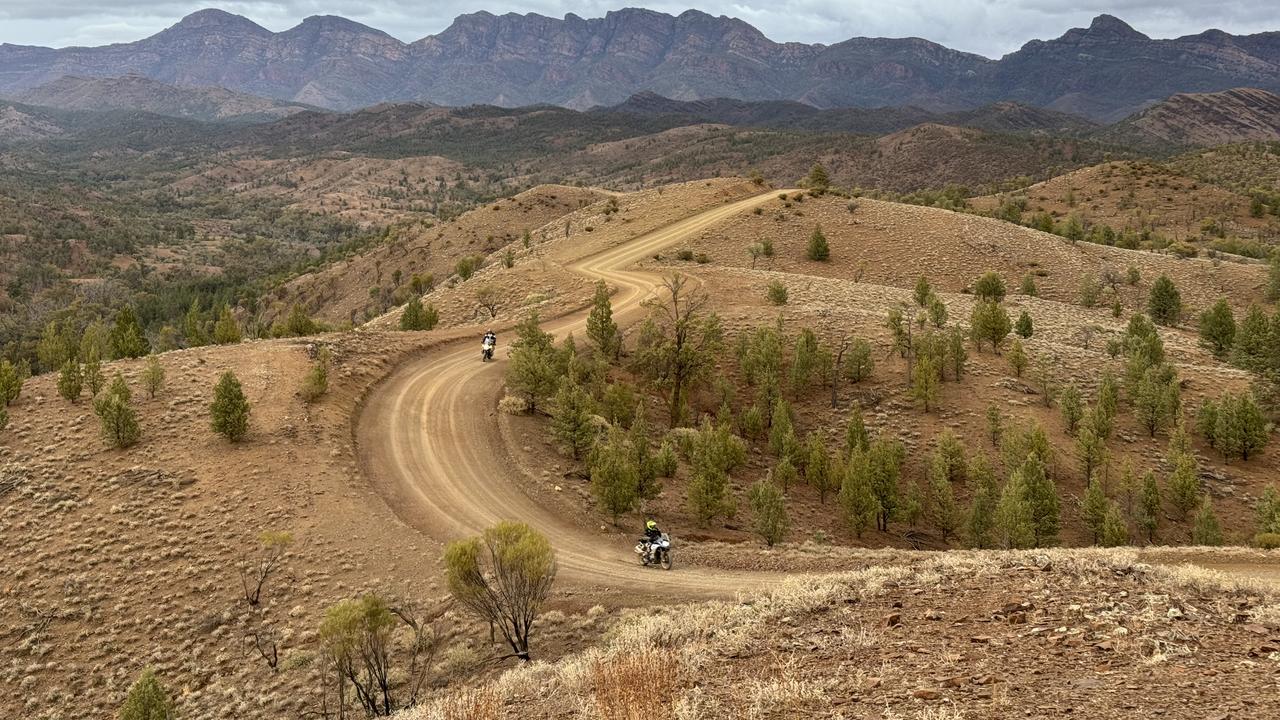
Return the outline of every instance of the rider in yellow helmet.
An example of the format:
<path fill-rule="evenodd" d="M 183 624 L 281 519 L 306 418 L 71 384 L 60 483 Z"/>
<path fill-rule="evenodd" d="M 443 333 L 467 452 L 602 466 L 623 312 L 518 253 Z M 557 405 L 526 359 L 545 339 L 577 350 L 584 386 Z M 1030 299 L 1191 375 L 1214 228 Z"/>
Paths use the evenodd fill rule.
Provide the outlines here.
<path fill-rule="evenodd" d="M 645 536 L 642 540 L 646 545 L 647 551 L 649 555 L 649 559 L 652 560 L 652 544 L 661 537 L 662 533 L 653 519 L 646 521 L 644 534 Z"/>

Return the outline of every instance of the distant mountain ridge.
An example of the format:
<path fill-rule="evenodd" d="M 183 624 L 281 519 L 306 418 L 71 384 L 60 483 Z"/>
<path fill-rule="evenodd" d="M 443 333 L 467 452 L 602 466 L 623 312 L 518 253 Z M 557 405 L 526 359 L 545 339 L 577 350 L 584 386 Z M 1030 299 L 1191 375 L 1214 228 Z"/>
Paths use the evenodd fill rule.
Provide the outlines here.
<path fill-rule="evenodd" d="M 118 78 L 90 78 L 66 76 L 32 89 L 16 94 L 13 99 L 26 104 L 68 110 L 98 111 L 107 110 L 133 110 L 202 121 L 268 121 L 316 108 L 214 87 L 175 86 L 138 75 L 129 75 Z"/>
<path fill-rule="evenodd" d="M 1148 140 L 1179 145 L 1209 146 L 1251 141 L 1280 141 L 1280 95 L 1254 88 L 1237 88 L 1215 93 L 1177 94 L 1131 117 L 1109 130 L 1109 134 L 1121 139 Z"/>
<path fill-rule="evenodd" d="M 385 102 L 422 101 L 446 105 L 492 104 L 507 107 L 544 103 L 579 109 L 618 104 L 642 90 L 690 102 L 712 98 L 790 101 L 820 108 L 914 106 L 933 112 L 968 110 L 1005 101 L 1112 122 L 1174 94 L 1213 92 L 1244 86 L 1280 92 L 1280 32 L 1235 36 L 1215 30 L 1175 39 L 1151 39 L 1108 14 L 1052 40 L 1034 40 L 998 61 L 958 51 L 918 38 L 854 38 L 831 45 L 774 42 L 741 20 L 689 10 L 677 16 L 629 7 L 592 19 L 479 12 L 460 16 L 445 31 L 407 44 L 383 32 L 340 17 L 316 16 L 276 34 L 243 17 L 218 10 L 200 10 L 160 33 L 138 41 L 102 47 L 56 49 L 0 44 L 0 94 L 13 95 L 67 76 L 112 77 L 134 74 L 181 86 L 211 86 L 330 109 L 350 110 Z"/>

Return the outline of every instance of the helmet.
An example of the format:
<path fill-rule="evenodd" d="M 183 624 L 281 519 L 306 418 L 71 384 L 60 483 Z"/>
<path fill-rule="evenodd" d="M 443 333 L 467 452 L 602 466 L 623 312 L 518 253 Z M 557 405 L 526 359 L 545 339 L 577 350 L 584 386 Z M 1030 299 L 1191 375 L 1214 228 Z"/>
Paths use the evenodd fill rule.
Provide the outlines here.
<path fill-rule="evenodd" d="M 649 520 L 646 524 L 646 528 L 649 529 L 656 529 L 657 526 L 655 521 L 651 520 Z"/>

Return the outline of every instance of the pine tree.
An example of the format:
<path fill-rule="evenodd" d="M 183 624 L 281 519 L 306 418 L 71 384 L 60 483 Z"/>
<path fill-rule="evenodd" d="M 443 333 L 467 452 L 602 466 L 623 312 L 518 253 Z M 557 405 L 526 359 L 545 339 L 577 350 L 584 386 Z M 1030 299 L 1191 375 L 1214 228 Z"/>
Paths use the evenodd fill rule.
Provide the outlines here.
<path fill-rule="evenodd" d="M 796 450 L 796 439 L 792 422 L 790 406 L 786 400 L 780 398 L 775 402 L 771 416 L 769 441 L 770 451 L 777 457 L 791 456 Z"/>
<path fill-rule="evenodd" d="M 639 501 L 641 482 L 640 472 L 633 460 L 624 435 L 617 427 L 610 429 L 607 441 L 596 448 L 590 466 L 591 488 L 601 507 L 610 515 L 615 526 L 620 516 L 633 509 Z"/>
<path fill-rule="evenodd" d="M 1033 536 L 1037 547 L 1043 547 L 1056 543 L 1060 525 L 1060 504 L 1055 484 L 1045 471 L 1045 466 L 1038 457 L 1033 455 L 1028 457 L 1019 470 L 1025 490 L 1025 498 L 1031 512 Z"/>
<path fill-rule="evenodd" d="M 860 406 L 855 404 L 851 412 L 846 428 L 844 450 L 845 457 L 849 457 L 856 451 L 866 452 L 869 448 L 870 438 L 866 428 Z"/>
<path fill-rule="evenodd" d="M 922 404 L 926 413 L 937 406 L 939 391 L 938 369 L 932 357 L 925 355 L 918 358 L 913 367 L 912 374 L 911 396 Z"/>
<path fill-rule="evenodd" d="M 183 325 L 183 333 L 186 347 L 190 348 L 203 346 L 209 344 L 208 334 L 205 329 L 205 323 L 198 299 L 193 301 L 184 318 Z"/>
<path fill-rule="evenodd" d="M 1158 484 L 1154 473 L 1148 472 L 1143 479 L 1137 524 L 1146 536 L 1148 543 L 1154 543 L 1162 512 L 1161 507 L 1161 497 Z"/>
<path fill-rule="evenodd" d="M 507 384 L 511 391 L 523 396 L 532 410 L 542 407 L 556 392 L 564 372 L 555 348 L 553 336 L 541 330 L 537 313 L 533 312 L 516 326 L 516 339 L 512 344 L 506 376 Z"/>
<path fill-rule="evenodd" d="M 1280 495 L 1275 484 L 1271 484 L 1266 487 L 1263 492 L 1256 509 L 1258 532 L 1269 534 L 1280 534 Z"/>
<path fill-rule="evenodd" d="M 217 312 L 218 318 L 214 325 L 213 340 L 218 345 L 234 344 L 241 341 L 242 335 L 239 325 L 229 307 L 224 306 Z"/>
<path fill-rule="evenodd" d="M 949 429 L 939 434 L 930 465 L 935 463 L 950 484 L 961 484 L 966 482 L 968 477 L 968 452 L 962 440 Z"/>
<path fill-rule="evenodd" d="M 1118 411 L 1119 390 L 1114 376 L 1108 371 L 1104 371 L 1099 387 L 1098 396 L 1093 417 L 1093 426 L 1095 432 L 1104 442 L 1110 438 L 1114 430 L 1114 420 Z"/>
<path fill-rule="evenodd" d="M 1273 302 L 1280 301 L 1280 252 L 1273 250 L 1271 259 L 1268 268 L 1268 282 L 1266 294 L 1267 300 Z"/>
<path fill-rule="evenodd" d="M 951 367 L 955 381 L 959 382 L 962 378 L 968 356 L 963 333 L 958 327 L 952 327 L 948 334 L 947 343 L 947 360 Z"/>
<path fill-rule="evenodd" d="M 1165 325 L 1172 325 L 1178 323 L 1182 310 L 1182 306 L 1180 294 L 1173 282 L 1163 273 L 1153 284 L 1150 293 L 1148 304 L 1148 313 L 1154 322 Z"/>
<path fill-rule="evenodd" d="M 147 391 L 149 398 L 154 399 L 158 393 L 162 390 L 165 382 L 165 371 L 156 356 L 153 354 L 148 356 L 147 363 L 142 373 L 142 378 L 144 387 Z"/>
<path fill-rule="evenodd" d="M 1230 358 L 1231 363 L 1239 367 L 1256 372 L 1266 371 L 1271 363 L 1270 352 L 1271 331 L 1266 313 L 1263 309 L 1255 304 L 1250 304 L 1233 337 Z"/>
<path fill-rule="evenodd" d="M 78 348 L 73 333 L 72 320 L 63 323 L 56 320 L 50 320 L 44 327 L 41 338 L 37 346 L 37 358 L 42 368 L 46 371 L 51 371 L 62 368 L 67 361 L 75 358 Z"/>
<path fill-rule="evenodd" d="M 918 306 L 922 308 L 926 307 L 934 294 L 932 287 L 927 278 L 922 274 L 918 279 L 913 292 L 913 298 Z"/>
<path fill-rule="evenodd" d="M 816 335 L 808 328 L 804 328 L 796 339 L 790 371 L 790 378 L 792 394 L 797 397 L 802 395 L 810 388 L 815 375 L 819 369 L 820 349 Z"/>
<path fill-rule="evenodd" d="M 105 383 L 105 378 L 102 371 L 99 357 L 96 352 L 92 352 L 86 357 L 82 372 L 84 384 L 89 389 L 91 397 L 96 397 L 101 390 Z"/>
<path fill-rule="evenodd" d="M 705 526 L 718 517 L 731 516 L 734 512 L 734 505 L 728 491 L 728 474 L 725 468 L 725 460 L 720 456 L 715 443 L 710 440 L 715 432 L 708 421 L 702 429 L 693 454 L 692 470 L 688 491 L 688 500 L 690 509 L 700 524 Z"/>
<path fill-rule="evenodd" d="M 7 359 L 0 359 L 0 407 L 6 407 L 10 405 L 20 396 L 22 387 L 24 383 L 24 375 L 22 369 Z"/>
<path fill-rule="evenodd" d="M 825 168 L 820 163 L 815 163 L 812 167 L 806 179 L 805 186 L 819 194 L 821 194 L 828 190 L 830 186 L 830 181 L 829 176 Z"/>
<path fill-rule="evenodd" d="M 1068 434 L 1076 434 L 1084 413 L 1081 396 L 1077 387 L 1072 383 L 1062 392 L 1059 398 L 1059 405 Z"/>
<path fill-rule="evenodd" d="M 1223 535 L 1221 525 L 1208 494 L 1202 496 L 1198 511 L 1195 516 L 1192 532 L 1192 544 L 1202 546 L 1221 546 L 1223 542 Z"/>
<path fill-rule="evenodd" d="M 790 488 L 798 479 L 798 472 L 789 457 L 782 457 L 775 466 L 771 473 L 773 481 L 778 484 L 784 493 L 788 492 Z"/>
<path fill-rule="evenodd" d="M 1105 547 L 1117 547 L 1129 544 L 1130 539 L 1128 527 L 1123 515 L 1116 503 L 1107 502 L 1099 536 L 1099 544 Z"/>
<path fill-rule="evenodd" d="M 433 329 L 438 321 L 438 314 L 433 307 L 429 309 L 425 309 L 419 297 L 415 295 L 408 300 L 400 317 L 399 326 L 402 331 L 425 331 Z"/>
<path fill-rule="evenodd" d="M 1199 330 L 1202 344 L 1212 352 L 1218 358 L 1226 357 L 1231 349 L 1236 333 L 1236 324 L 1232 310 L 1226 299 L 1220 298 L 1212 307 L 1201 314 L 1199 321 Z"/>
<path fill-rule="evenodd" d="M 854 451 L 846 466 L 839 495 L 841 514 L 845 523 L 858 539 L 875 522 L 880 510 L 871 486 L 871 474 L 868 454 L 860 449 Z"/>
<path fill-rule="evenodd" d="M 132 687 L 119 713 L 118 720 L 172 720 L 175 716 L 172 705 L 163 686 L 159 681 L 153 669 L 147 667 Z"/>
<path fill-rule="evenodd" d="M 975 304 L 971 317 L 970 333 L 976 345 L 980 351 L 983 342 L 989 342 L 997 353 L 1004 340 L 1012 329 L 1012 324 L 1005 309 L 994 300 L 981 300 Z"/>
<path fill-rule="evenodd" d="M 570 378 L 564 378 L 553 400 L 551 417 L 552 432 L 562 447 L 568 451 L 574 460 L 582 459 L 595 441 L 596 433 L 591 419 L 592 403 L 591 396 Z"/>
<path fill-rule="evenodd" d="M 213 430 L 233 442 L 238 442 L 247 434 L 250 411 L 250 405 L 242 390 L 241 383 L 232 371 L 227 370 L 220 378 L 214 389 L 214 399 L 210 406 L 211 423 Z"/>
<path fill-rule="evenodd" d="M 810 433 L 806 444 L 805 473 L 805 479 L 807 484 L 818 492 L 820 503 L 825 503 L 825 499 L 828 493 L 839 488 L 841 479 L 833 467 L 831 460 L 828 455 L 826 447 L 820 436 L 816 433 Z"/>
<path fill-rule="evenodd" d="M 993 446 L 999 447 L 1003 432 L 1003 417 L 998 405 L 992 403 L 988 405 L 985 413 L 986 421 L 986 435 L 991 441 Z"/>
<path fill-rule="evenodd" d="M 1251 393 L 1246 393 L 1238 396 L 1225 392 L 1214 405 L 1214 417 L 1213 444 L 1228 462 L 1233 459 L 1248 460 L 1250 456 L 1265 446 L 1268 439 L 1266 428 L 1266 420 Z"/>
<path fill-rule="evenodd" d="M 149 344 L 146 340 L 134 310 L 131 306 L 126 306 L 117 313 L 114 326 L 111 331 L 109 340 L 112 356 L 116 358 L 136 358 L 147 354 L 150 350 Z"/>
<path fill-rule="evenodd" d="M 952 485 L 942 464 L 935 462 L 930 474 L 929 483 L 929 519 L 938 530 L 944 542 L 948 541 L 960 527 L 963 521 L 960 510 L 955 498 Z"/>
<path fill-rule="evenodd" d="M 1032 318 L 1027 311 L 1023 310 L 1020 314 L 1015 326 L 1015 332 L 1021 337 L 1025 339 L 1032 337 L 1034 331 Z"/>
<path fill-rule="evenodd" d="M 1010 365 L 1014 372 L 1016 377 L 1021 378 L 1028 364 L 1028 358 L 1020 341 L 1015 338 L 1007 355 Z"/>
<path fill-rule="evenodd" d="M 304 402 L 310 404 L 316 402 L 325 395 L 328 389 L 328 379 L 331 359 L 331 355 L 327 348 L 322 348 L 304 376 L 299 392 Z"/>
<path fill-rule="evenodd" d="M 945 327 L 948 317 L 948 311 L 946 303 L 942 301 L 938 296 L 934 295 L 927 300 L 927 312 L 930 323 L 936 328 L 941 328 Z"/>
<path fill-rule="evenodd" d="M 778 487 L 766 479 L 759 481 L 752 486 L 749 492 L 749 500 L 753 516 L 753 529 L 765 542 L 768 547 L 772 547 L 784 538 L 790 526 L 785 497 Z"/>
<path fill-rule="evenodd" d="M 587 336 L 603 357 L 617 360 L 620 354 L 621 346 L 619 330 L 613 319 L 609 290 L 607 284 L 602 280 L 596 283 L 592 306 L 587 322 Z"/>
<path fill-rule="evenodd" d="M 988 549 L 993 546 L 992 536 L 996 520 L 996 506 L 999 494 L 996 486 L 994 473 L 985 455 L 979 455 L 972 464 L 970 470 L 970 480 L 975 489 L 971 501 L 968 517 L 967 535 L 970 546 L 979 549 Z"/>
<path fill-rule="evenodd" d="M 80 365 L 77 361 L 68 359 L 62 365 L 57 384 L 59 394 L 66 399 L 74 403 L 78 400 L 82 392 L 83 384 L 83 378 Z"/>
<path fill-rule="evenodd" d="M 989 271 L 977 279 L 973 287 L 973 293 L 978 299 L 986 301 L 1001 302 L 1006 295 L 1006 287 L 1003 279 L 997 272 Z"/>
<path fill-rule="evenodd" d="M 1076 443 L 1082 471 L 1082 477 L 1091 478 L 1097 470 L 1101 469 L 1106 465 L 1108 453 L 1105 442 L 1095 431 L 1091 411 L 1088 415 L 1090 421 L 1082 425 L 1078 434 Z"/>
<path fill-rule="evenodd" d="M 1185 519 L 1195 507 L 1201 493 L 1201 489 L 1197 464 L 1193 456 L 1186 454 L 1182 454 L 1176 459 L 1175 468 L 1168 481 L 1169 498 L 1180 519 Z"/>
<path fill-rule="evenodd" d="M 905 455 L 905 448 L 899 441 L 877 439 L 871 443 L 867 456 L 869 468 L 870 485 L 878 507 L 877 528 L 883 531 L 888 529 L 888 524 L 898 508 L 899 499 L 898 484 Z"/>
<path fill-rule="evenodd" d="M 117 374 L 111 384 L 102 395 L 94 400 L 94 409 L 99 418 L 103 435 L 111 446 L 120 449 L 130 447 L 139 441 L 141 433 L 136 414 L 130 404 L 131 394 L 122 376 Z"/>
<path fill-rule="evenodd" d="M 995 532 L 997 545 L 1005 549 L 1017 549 L 1033 547 L 1036 543 L 1035 530 L 1031 507 L 1025 497 L 1026 493 L 1025 484 L 1021 470 L 1017 470 L 1009 478 L 1002 489 L 995 511 Z"/>
<path fill-rule="evenodd" d="M 816 226 L 810 237 L 807 249 L 807 258 L 812 261 L 828 261 L 830 258 L 830 248 L 828 242 L 823 233 L 820 226 Z"/>
<path fill-rule="evenodd" d="M 1098 544 L 1102 539 L 1104 519 L 1110 504 L 1097 478 L 1091 478 L 1089 482 L 1081 504 L 1081 514 L 1085 524 L 1090 530 L 1094 544 Z"/>

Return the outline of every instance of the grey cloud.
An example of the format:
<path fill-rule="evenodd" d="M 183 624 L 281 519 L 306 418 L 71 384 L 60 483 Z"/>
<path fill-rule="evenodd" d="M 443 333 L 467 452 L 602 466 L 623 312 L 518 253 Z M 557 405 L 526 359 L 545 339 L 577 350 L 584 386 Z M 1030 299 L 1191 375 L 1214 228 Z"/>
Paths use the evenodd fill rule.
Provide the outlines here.
<path fill-rule="evenodd" d="M 1269 13 L 1259 13 L 1257 0 L 1111 0 L 1103 5 L 1072 0 L 858 0 L 836 4 L 826 0 L 777 0 L 773 2 L 712 0 L 697 7 L 708 13 L 738 17 L 758 27 L 773 40 L 832 43 L 854 36 L 922 37 L 953 48 L 995 57 L 1016 49 L 1028 40 L 1055 38 L 1071 27 L 1085 26 L 1095 15 L 1106 12 L 1126 20 L 1139 31 L 1158 38 L 1195 33 L 1213 27 L 1240 34 L 1271 30 Z M 0 42 L 57 46 L 102 44 L 135 40 L 167 27 L 186 14 L 211 4 L 247 17 L 272 30 L 284 30 L 312 14 L 338 14 L 385 31 L 402 40 L 411 41 L 443 30 L 456 15 L 485 9 L 496 14 L 535 12 L 557 18 L 569 12 L 593 18 L 624 5 L 592 0 L 450 0 L 428 4 L 415 0 L 248 0 L 218 3 L 175 0 L 4 0 L 0 7 Z M 689 6 L 676 0 L 657 0 L 644 6 L 677 14 Z"/>

